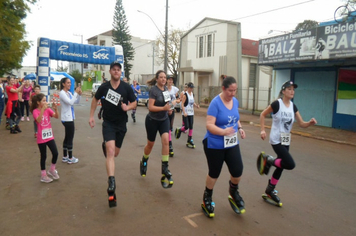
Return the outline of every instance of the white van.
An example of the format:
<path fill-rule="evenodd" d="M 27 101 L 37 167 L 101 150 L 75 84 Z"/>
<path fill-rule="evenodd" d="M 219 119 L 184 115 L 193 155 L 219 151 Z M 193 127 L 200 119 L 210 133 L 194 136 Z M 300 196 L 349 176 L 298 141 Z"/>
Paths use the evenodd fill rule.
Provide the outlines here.
<path fill-rule="evenodd" d="M 92 88 L 92 93 L 91 94 L 93 98 L 98 88 L 100 87 L 101 83 L 93 83 Z"/>

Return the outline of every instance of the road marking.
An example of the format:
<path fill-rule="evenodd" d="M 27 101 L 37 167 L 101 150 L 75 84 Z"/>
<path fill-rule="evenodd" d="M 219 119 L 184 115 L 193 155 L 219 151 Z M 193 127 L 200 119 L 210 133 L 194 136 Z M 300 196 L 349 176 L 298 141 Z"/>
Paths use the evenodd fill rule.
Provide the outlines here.
<path fill-rule="evenodd" d="M 184 216 L 183 219 L 184 219 L 192 226 L 196 228 L 199 226 L 192 220 L 190 219 L 197 216 L 203 215 L 203 213 L 194 213 L 196 214 L 187 215 L 189 216 Z"/>

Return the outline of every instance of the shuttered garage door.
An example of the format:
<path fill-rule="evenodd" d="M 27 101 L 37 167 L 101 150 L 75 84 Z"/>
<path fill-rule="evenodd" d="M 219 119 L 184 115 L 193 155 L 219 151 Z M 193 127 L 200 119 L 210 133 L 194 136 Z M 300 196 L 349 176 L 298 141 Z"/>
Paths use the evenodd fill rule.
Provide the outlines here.
<path fill-rule="evenodd" d="M 332 127 L 333 108 L 333 104 L 335 93 L 336 75 L 335 71 L 297 71 L 294 76 L 295 82 L 298 86 L 295 94 L 294 101 L 297 106 L 300 113 L 305 121 L 310 120 L 313 116 L 317 121 L 319 125 L 328 127 Z"/>

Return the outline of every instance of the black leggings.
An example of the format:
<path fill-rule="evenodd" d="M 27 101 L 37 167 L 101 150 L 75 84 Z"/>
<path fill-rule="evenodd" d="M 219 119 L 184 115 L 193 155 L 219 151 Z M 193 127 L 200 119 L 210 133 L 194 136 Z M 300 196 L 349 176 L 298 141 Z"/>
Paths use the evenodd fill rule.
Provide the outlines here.
<path fill-rule="evenodd" d="M 195 116 L 190 116 L 188 115 L 187 117 L 183 116 L 184 128 L 186 130 L 190 129 L 191 130 L 193 129 L 194 117 Z"/>
<path fill-rule="evenodd" d="M 169 117 L 170 125 L 170 130 L 173 131 L 173 126 L 175 115 L 175 111 L 173 110 L 171 115 L 167 116 Z"/>
<path fill-rule="evenodd" d="M 21 115 L 23 116 L 25 115 L 24 111 L 25 113 L 25 107 L 26 109 L 26 115 L 28 118 L 29 114 L 29 101 L 27 100 L 22 101 L 24 102 L 20 102 L 21 111 Z"/>
<path fill-rule="evenodd" d="M 243 164 L 241 155 L 239 145 L 237 145 L 231 148 L 225 149 L 213 149 L 207 148 L 207 139 L 204 139 L 203 142 L 204 150 L 206 157 L 208 165 L 209 172 L 208 174 L 211 178 L 216 179 L 219 177 L 224 162 L 226 162 L 227 166 L 232 177 L 237 178 L 241 176 L 243 171 Z"/>
<path fill-rule="evenodd" d="M 48 146 L 52 154 L 52 159 L 51 163 L 54 164 L 56 164 L 58 157 L 58 152 L 56 144 L 54 140 L 54 139 L 44 143 L 38 144 L 38 145 L 40 152 L 41 157 L 40 162 L 41 171 L 46 169 L 46 160 L 47 156 L 46 151 L 46 147 Z"/>
<path fill-rule="evenodd" d="M 12 109 L 12 113 L 10 115 L 10 126 L 13 127 L 16 125 L 18 125 L 20 121 L 21 117 L 20 109 L 19 105 L 20 106 L 18 101 L 13 101 L 12 104 L 13 108 Z"/>
<path fill-rule="evenodd" d="M 62 121 L 63 126 L 64 124 L 65 130 L 65 137 L 63 143 L 63 156 L 66 157 L 68 153 L 69 158 L 72 158 L 73 142 L 75 130 L 74 121 L 70 121 L 66 122 Z"/>
<path fill-rule="evenodd" d="M 169 131 L 169 120 L 168 118 L 164 120 L 161 121 L 152 119 L 149 115 L 147 115 L 145 121 L 145 126 L 147 135 L 147 139 L 152 142 L 156 142 L 155 141 L 157 133 L 158 131 L 161 137 L 162 135 L 162 134 L 170 132 Z"/>
<path fill-rule="evenodd" d="M 276 168 L 272 176 L 276 179 L 279 180 L 283 171 L 283 169 L 291 170 L 295 168 L 295 163 L 292 157 L 289 152 L 289 146 L 285 146 L 280 144 L 275 144 L 277 145 L 272 145 L 273 150 L 274 150 L 277 155 L 277 159 L 281 159 L 281 167 L 283 168 L 276 167 Z"/>

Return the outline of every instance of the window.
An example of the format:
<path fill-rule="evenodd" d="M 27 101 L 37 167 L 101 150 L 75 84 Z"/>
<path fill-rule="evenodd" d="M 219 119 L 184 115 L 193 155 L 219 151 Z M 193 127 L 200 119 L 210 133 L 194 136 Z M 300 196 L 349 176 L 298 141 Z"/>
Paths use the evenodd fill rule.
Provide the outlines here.
<path fill-rule="evenodd" d="M 257 64 L 250 64 L 249 82 L 249 87 L 255 87 L 256 85 L 256 74 Z"/>
<path fill-rule="evenodd" d="M 199 58 L 202 58 L 203 56 L 204 46 L 203 42 L 204 44 L 204 39 L 202 35 L 200 38 L 199 36 Z"/>
<path fill-rule="evenodd" d="M 207 57 L 211 57 L 212 55 L 212 35 L 210 35 L 212 34 L 208 35 L 207 42 L 208 40 L 207 45 Z"/>

